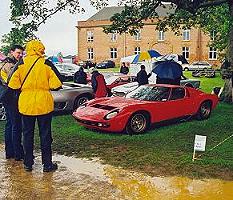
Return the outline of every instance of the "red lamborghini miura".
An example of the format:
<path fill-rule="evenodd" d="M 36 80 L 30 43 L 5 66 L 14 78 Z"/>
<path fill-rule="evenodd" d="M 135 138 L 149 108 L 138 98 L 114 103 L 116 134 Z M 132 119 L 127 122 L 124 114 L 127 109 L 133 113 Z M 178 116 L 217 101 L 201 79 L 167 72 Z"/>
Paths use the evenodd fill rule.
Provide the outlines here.
<path fill-rule="evenodd" d="M 193 116 L 200 120 L 208 119 L 213 108 L 215 108 L 218 102 L 218 96 L 211 94 L 207 94 L 194 88 L 170 85 L 160 85 L 150 84 L 148 85 L 140 86 L 135 90 L 126 95 L 126 97 L 116 97 L 95 99 L 85 103 L 85 104 L 77 109 L 73 114 L 74 118 L 82 125 L 89 128 L 115 132 L 120 132 L 124 131 L 129 134 L 142 133 L 152 124 L 158 122 L 174 119 L 179 119 L 184 117 Z"/>

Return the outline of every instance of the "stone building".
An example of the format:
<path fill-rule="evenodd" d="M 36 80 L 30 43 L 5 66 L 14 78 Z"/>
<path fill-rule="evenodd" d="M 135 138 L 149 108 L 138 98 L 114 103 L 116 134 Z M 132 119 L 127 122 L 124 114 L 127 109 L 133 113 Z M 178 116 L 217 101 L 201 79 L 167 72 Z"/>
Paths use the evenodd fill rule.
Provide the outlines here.
<path fill-rule="evenodd" d="M 91 60 L 95 62 L 99 62 L 105 60 L 112 60 L 119 64 L 120 58 L 139 53 L 150 49 L 154 49 L 164 55 L 169 53 L 182 54 L 191 63 L 194 61 L 206 61 L 214 65 L 219 65 L 220 63 L 216 50 L 213 48 L 208 46 L 209 41 L 215 37 L 213 32 L 211 36 L 204 33 L 199 29 L 193 28 L 189 30 L 183 30 L 180 36 L 176 36 L 171 30 L 166 32 L 155 30 L 155 26 L 153 20 L 144 21 L 145 24 L 143 28 L 139 30 L 137 34 L 132 36 L 126 33 L 120 35 L 115 33 L 107 34 L 103 33 L 103 26 L 110 25 L 110 18 L 113 14 L 121 12 L 125 7 L 105 7 L 86 21 L 78 21 L 77 30 L 78 44 L 78 54 L 79 60 L 85 61 L 86 60 Z M 162 7 L 157 8 L 157 12 L 161 18 L 167 15 L 168 12 L 174 12 L 167 4 L 166 8 Z"/>

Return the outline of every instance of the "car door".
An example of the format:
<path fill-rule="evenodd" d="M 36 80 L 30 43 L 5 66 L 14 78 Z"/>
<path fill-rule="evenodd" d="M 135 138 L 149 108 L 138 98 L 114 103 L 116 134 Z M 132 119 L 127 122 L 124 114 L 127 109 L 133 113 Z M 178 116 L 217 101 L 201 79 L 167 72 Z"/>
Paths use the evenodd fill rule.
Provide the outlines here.
<path fill-rule="evenodd" d="M 172 88 L 169 100 L 166 103 L 166 105 L 167 119 L 164 120 L 166 120 L 170 119 L 177 118 L 185 116 L 190 115 L 192 110 L 192 102 L 188 93 L 187 89 L 186 89 L 182 87 L 178 87 L 176 88 Z"/>

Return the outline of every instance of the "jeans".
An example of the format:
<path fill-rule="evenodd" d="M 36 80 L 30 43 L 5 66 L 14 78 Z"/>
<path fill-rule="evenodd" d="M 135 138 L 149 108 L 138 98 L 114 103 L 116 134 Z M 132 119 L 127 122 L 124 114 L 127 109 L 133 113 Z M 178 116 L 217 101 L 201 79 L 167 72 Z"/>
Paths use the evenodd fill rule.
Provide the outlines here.
<path fill-rule="evenodd" d="M 31 167 L 34 163 L 33 148 L 34 150 L 34 135 L 35 123 L 37 119 L 37 121 L 39 129 L 40 142 L 42 157 L 42 164 L 46 167 L 51 166 L 52 164 L 52 151 L 51 146 L 52 142 L 51 127 L 52 117 L 52 113 L 47 114 L 35 116 L 22 115 L 23 127 L 23 143 L 25 155 L 24 156 L 24 165 Z"/>
<path fill-rule="evenodd" d="M 21 145 L 22 135 L 22 126 L 21 115 L 18 110 L 17 105 L 17 103 L 15 103 L 12 101 L 6 101 L 8 102 L 3 102 L 3 106 L 5 107 L 6 115 L 5 134 L 5 144 L 6 158 L 9 158 L 22 159 L 24 155 L 23 148 L 22 143 Z"/>

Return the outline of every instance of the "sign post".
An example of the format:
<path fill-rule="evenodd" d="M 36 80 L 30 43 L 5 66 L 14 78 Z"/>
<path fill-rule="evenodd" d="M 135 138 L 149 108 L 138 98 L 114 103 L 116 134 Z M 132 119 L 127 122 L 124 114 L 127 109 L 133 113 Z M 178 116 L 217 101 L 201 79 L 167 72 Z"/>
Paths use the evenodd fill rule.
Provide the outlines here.
<path fill-rule="evenodd" d="M 207 136 L 197 135 L 195 135 L 194 148 L 192 161 L 195 161 L 193 160 L 197 159 L 196 154 L 198 152 L 204 152 L 205 150 L 206 144 L 206 140 Z"/>

